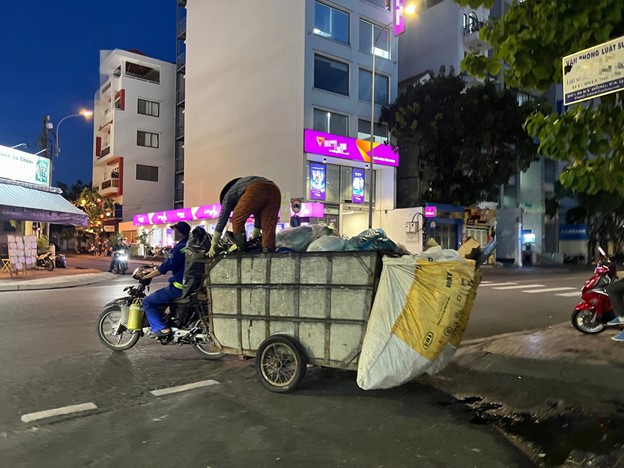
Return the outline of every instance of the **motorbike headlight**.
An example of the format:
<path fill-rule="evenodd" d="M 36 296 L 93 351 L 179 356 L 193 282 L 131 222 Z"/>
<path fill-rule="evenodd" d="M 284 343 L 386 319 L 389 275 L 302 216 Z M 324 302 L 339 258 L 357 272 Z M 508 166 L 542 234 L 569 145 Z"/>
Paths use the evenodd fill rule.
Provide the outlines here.
<path fill-rule="evenodd" d="M 124 261 L 128 261 L 128 256 L 126 255 L 120 255 L 119 260 Z"/>

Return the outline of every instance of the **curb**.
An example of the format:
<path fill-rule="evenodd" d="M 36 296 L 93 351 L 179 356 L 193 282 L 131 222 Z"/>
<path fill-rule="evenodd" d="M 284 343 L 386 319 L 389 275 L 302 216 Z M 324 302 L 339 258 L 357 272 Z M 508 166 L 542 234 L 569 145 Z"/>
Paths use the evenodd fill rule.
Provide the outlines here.
<path fill-rule="evenodd" d="M 56 278 L 29 280 L 13 284 L 0 284 L 0 292 L 13 291 L 45 290 L 50 289 L 60 289 L 93 284 L 106 281 L 119 276 L 112 273 L 104 272 L 102 273 L 92 273 L 73 275 L 60 278 Z"/>

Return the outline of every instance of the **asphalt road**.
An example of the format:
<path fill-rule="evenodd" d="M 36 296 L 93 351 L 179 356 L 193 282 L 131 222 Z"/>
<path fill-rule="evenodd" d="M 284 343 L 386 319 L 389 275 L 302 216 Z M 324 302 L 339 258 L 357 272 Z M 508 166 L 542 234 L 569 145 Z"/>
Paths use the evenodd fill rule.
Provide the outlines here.
<path fill-rule="evenodd" d="M 355 372 L 310 368 L 300 390 L 286 396 L 265 391 L 256 378 L 252 360 L 243 361 L 231 356 L 219 362 L 201 360 L 192 347 L 164 346 L 148 339 L 141 339 L 136 347 L 124 353 L 112 353 L 101 345 L 95 333 L 96 320 L 104 303 L 119 295 L 131 278 L 125 276 L 105 285 L 56 290 L 1 293 L 0 364 L 0 458 L 3 466 L 19 467 L 116 466 L 151 466 L 160 463 L 189 467 L 348 466 L 366 467 L 457 466 L 519 467 L 532 465 L 528 458 L 493 427 L 472 423 L 474 415 L 468 406 L 430 384 L 414 382 L 391 390 L 364 392 L 355 385 Z M 27 420 L 38 412 L 87 404 L 87 411 L 31 422 Z M 183 392 L 156 397 L 152 391 L 208 381 L 210 385 Z"/>

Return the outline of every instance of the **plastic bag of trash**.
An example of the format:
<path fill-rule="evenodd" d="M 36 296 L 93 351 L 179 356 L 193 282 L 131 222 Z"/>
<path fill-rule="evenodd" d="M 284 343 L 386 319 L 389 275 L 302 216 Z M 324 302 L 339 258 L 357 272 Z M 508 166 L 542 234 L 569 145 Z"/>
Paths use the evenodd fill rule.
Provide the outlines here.
<path fill-rule="evenodd" d="M 380 228 L 378 229 L 369 229 L 353 237 L 346 241 L 344 250 L 348 251 L 369 250 L 381 250 L 395 252 L 397 251 L 397 245 L 392 240 L 388 238 L 384 230 Z"/>
<path fill-rule="evenodd" d="M 308 246 L 307 250 L 308 252 L 315 251 L 344 251 L 344 248 L 346 240 L 341 237 L 330 235 L 319 238 L 315 240 Z"/>
<path fill-rule="evenodd" d="M 307 225 L 281 230 L 276 236 L 276 247 L 279 249 L 286 249 L 297 252 L 304 252 L 313 241 L 321 237 L 333 234 L 332 228 L 324 225 Z"/>

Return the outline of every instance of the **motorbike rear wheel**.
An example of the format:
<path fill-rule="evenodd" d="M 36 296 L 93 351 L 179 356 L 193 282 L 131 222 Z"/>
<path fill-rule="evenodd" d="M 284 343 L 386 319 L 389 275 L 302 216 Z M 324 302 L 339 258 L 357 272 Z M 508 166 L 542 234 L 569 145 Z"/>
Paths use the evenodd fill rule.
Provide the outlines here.
<path fill-rule="evenodd" d="M 224 357 L 227 354 L 219 350 L 217 346 L 206 331 L 204 326 L 201 320 L 198 320 L 197 327 L 199 328 L 199 332 L 194 334 L 191 338 L 191 343 L 196 350 L 201 356 L 203 358 L 209 360 L 218 360 Z"/>
<path fill-rule="evenodd" d="M 99 339 L 105 346 L 114 351 L 124 351 L 131 348 L 138 342 L 140 335 L 138 331 L 132 332 L 119 323 L 122 317 L 121 307 L 117 305 L 113 305 L 104 309 L 99 318 L 97 324 L 97 330 Z"/>
<path fill-rule="evenodd" d="M 49 271 L 53 271 L 55 267 L 54 264 L 54 263 L 50 258 L 46 258 L 44 261 L 44 265 L 45 269 Z"/>
<path fill-rule="evenodd" d="M 595 334 L 600 333 L 606 329 L 601 319 L 601 316 L 595 312 L 586 309 L 578 310 L 575 309 L 572 314 L 571 319 L 572 325 L 579 331 L 586 334 Z"/>

